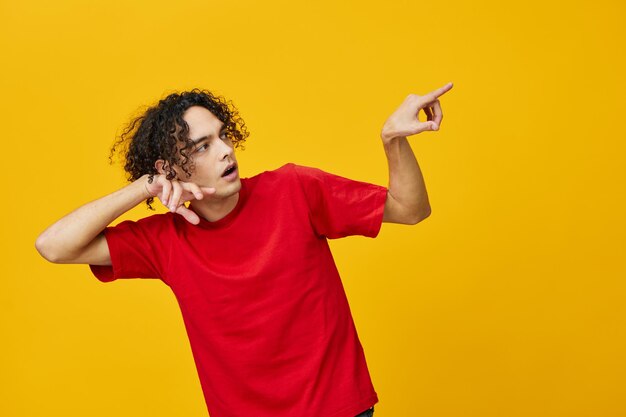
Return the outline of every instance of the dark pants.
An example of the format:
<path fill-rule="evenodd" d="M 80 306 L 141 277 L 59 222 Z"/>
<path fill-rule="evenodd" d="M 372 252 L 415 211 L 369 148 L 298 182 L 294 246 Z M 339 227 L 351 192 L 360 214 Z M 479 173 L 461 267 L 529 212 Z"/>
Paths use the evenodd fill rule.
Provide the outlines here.
<path fill-rule="evenodd" d="M 371 408 L 361 413 L 354 417 L 373 417 L 374 413 L 374 407 L 371 407 Z"/>

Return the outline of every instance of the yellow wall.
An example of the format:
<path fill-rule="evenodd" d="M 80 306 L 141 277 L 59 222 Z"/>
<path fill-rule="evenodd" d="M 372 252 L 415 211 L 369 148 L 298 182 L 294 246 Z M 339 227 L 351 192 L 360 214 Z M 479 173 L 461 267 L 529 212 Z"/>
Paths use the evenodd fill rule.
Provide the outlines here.
<path fill-rule="evenodd" d="M 423 94 L 452 80 L 455 87 L 441 99 L 445 117 L 439 132 L 426 132 L 410 138 L 428 187 L 433 215 L 417 226 L 384 225 L 378 239 L 354 237 L 332 242 L 379 399 L 376 417 L 432 416 L 626 416 L 626 312 L 625 211 L 624 52 L 626 5 L 621 1 L 525 2 L 479 1 L 421 2 L 411 1 L 219 2 L 205 1 L 5 1 L 0 2 L 1 100 L 4 188 L 2 203 L 2 290 L 0 294 L 0 415 L 9 417 L 52 416 L 206 416 L 206 410 L 175 296 L 159 281 L 137 280 L 102 284 L 83 266 L 49 264 L 35 252 L 34 242 L 39 232 L 68 211 L 124 185 L 121 167 L 107 165 L 108 149 L 123 124 L 143 106 L 174 90 L 202 86 L 234 100 L 252 133 L 239 157 L 243 177 L 290 162 L 314 166 L 355 179 L 387 185 L 387 165 L 378 134 L 385 119 L 409 93 Z M 136 218 L 151 214 L 141 205 L 125 218 Z"/>

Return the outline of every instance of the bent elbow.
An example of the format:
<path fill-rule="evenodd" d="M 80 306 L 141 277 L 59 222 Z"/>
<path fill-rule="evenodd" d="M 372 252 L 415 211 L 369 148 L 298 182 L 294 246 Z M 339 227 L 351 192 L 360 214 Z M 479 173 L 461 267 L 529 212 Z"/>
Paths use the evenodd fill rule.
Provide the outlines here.
<path fill-rule="evenodd" d="M 423 210 L 419 211 L 416 215 L 415 214 L 408 224 L 414 225 L 417 224 L 425 219 L 430 216 L 431 212 L 431 207 L 429 206 Z"/>
<path fill-rule="evenodd" d="M 52 263 L 60 263 L 61 260 L 57 253 L 54 252 L 46 240 L 43 234 L 36 239 L 35 246 L 36 249 L 43 258 Z"/>

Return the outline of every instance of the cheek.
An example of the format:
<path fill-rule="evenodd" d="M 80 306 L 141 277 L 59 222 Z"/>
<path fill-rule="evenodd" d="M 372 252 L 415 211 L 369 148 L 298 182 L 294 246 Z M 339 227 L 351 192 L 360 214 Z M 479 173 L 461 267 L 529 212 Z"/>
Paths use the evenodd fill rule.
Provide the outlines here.
<path fill-rule="evenodd" d="M 205 154 L 195 159 L 194 164 L 195 162 L 195 168 L 194 175 L 201 176 L 207 178 L 212 178 L 219 177 L 221 173 L 217 172 L 215 168 L 217 163 L 213 155 Z"/>

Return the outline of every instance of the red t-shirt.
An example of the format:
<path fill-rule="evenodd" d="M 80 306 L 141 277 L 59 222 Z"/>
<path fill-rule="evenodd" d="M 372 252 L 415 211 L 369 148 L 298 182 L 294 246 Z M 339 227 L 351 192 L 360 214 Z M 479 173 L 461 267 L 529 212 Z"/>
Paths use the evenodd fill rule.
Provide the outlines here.
<path fill-rule="evenodd" d="M 243 178 L 238 203 L 228 215 L 212 223 L 202 218 L 199 225 L 191 225 L 182 216 L 170 213 L 158 214 L 135 221 L 126 221 L 105 230 L 113 266 L 90 266 L 95 276 L 104 282 L 122 278 L 159 278 L 171 288 L 180 306 L 209 414 L 214 417 L 353 417 L 378 402 L 342 283 L 326 239 L 355 235 L 376 237 L 381 227 L 387 187 L 351 180 L 316 169 L 289 163 L 273 171 L 266 171 L 250 178 Z"/>

